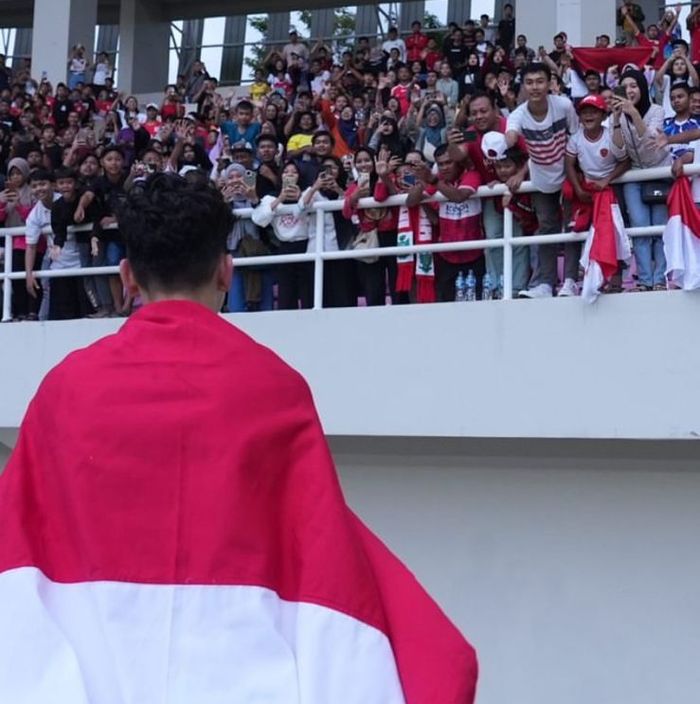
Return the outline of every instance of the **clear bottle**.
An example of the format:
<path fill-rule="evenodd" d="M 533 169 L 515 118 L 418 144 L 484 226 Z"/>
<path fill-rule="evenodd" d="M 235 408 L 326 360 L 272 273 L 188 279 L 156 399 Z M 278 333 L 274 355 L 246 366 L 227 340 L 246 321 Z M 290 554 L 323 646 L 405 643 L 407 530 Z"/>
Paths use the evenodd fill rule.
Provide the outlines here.
<path fill-rule="evenodd" d="M 490 275 L 486 273 L 483 278 L 482 291 L 482 301 L 491 300 L 495 297 L 495 293 Z"/>
<path fill-rule="evenodd" d="M 504 291 L 504 276 L 502 273 L 499 278 L 499 281 L 497 291 L 497 298 L 499 299 L 503 299 Z"/>
<path fill-rule="evenodd" d="M 462 271 L 459 271 L 458 275 L 455 282 L 455 302 L 464 302 L 466 299 L 466 283 L 464 275 Z"/>
<path fill-rule="evenodd" d="M 465 282 L 465 301 L 472 302 L 476 300 L 476 278 L 474 274 L 473 270 L 469 270 Z"/>

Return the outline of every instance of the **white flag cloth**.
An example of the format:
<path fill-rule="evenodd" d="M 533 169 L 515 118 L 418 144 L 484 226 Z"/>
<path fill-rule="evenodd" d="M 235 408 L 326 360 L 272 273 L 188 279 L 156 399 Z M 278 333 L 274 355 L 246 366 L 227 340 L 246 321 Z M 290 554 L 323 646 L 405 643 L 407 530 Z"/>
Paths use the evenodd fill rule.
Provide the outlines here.
<path fill-rule="evenodd" d="M 631 249 L 621 213 L 612 189 L 608 188 L 594 195 L 594 200 L 592 222 L 580 262 L 584 270 L 584 276 L 581 297 L 589 303 L 595 302 L 603 285 L 617 270 L 619 261 L 628 262 L 631 257 Z"/>
<path fill-rule="evenodd" d="M 685 290 L 700 289 L 700 215 L 692 197 L 690 183 L 686 176 L 676 180 L 669 194 L 668 203 L 669 207 L 668 220 L 663 235 L 664 249 L 667 265 L 666 273 L 672 282 Z"/>

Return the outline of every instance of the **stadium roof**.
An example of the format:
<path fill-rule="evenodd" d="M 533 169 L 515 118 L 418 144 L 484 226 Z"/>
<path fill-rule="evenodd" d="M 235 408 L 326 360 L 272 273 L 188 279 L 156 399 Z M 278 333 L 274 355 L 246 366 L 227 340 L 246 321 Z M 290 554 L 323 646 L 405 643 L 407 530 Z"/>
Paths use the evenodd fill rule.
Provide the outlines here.
<path fill-rule="evenodd" d="M 234 3 L 229 0 L 167 0 L 143 0 L 157 9 L 164 21 L 201 18 L 265 12 L 286 11 L 293 9 L 312 9 L 335 6 L 330 0 L 306 0 L 302 3 L 293 4 L 286 0 L 239 0 Z M 33 0 L 0 0 L 0 27 L 27 27 L 32 25 L 34 4 Z M 120 0 L 98 0 L 98 24 L 118 24 Z M 354 4 L 370 4 L 365 0 L 356 0 Z"/>

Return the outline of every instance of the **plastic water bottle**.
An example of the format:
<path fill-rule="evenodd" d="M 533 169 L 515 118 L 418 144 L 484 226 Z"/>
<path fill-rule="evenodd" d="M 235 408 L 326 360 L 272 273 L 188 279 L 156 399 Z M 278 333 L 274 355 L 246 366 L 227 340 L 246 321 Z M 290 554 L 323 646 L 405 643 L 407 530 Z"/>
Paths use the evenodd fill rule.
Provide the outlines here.
<path fill-rule="evenodd" d="M 504 278 L 502 274 L 500 274 L 498 285 L 493 294 L 493 298 L 499 300 L 503 298 L 504 284 Z"/>
<path fill-rule="evenodd" d="M 455 302 L 464 302 L 466 299 L 466 284 L 464 275 L 462 271 L 459 271 L 458 275 L 455 282 Z"/>
<path fill-rule="evenodd" d="M 491 300 L 495 297 L 494 294 L 494 290 L 492 285 L 492 281 L 490 276 L 487 272 L 483 277 L 482 292 L 482 301 Z"/>
<path fill-rule="evenodd" d="M 465 285 L 465 300 L 468 302 L 472 302 L 476 300 L 476 278 L 474 274 L 473 270 L 469 270 L 466 278 Z"/>

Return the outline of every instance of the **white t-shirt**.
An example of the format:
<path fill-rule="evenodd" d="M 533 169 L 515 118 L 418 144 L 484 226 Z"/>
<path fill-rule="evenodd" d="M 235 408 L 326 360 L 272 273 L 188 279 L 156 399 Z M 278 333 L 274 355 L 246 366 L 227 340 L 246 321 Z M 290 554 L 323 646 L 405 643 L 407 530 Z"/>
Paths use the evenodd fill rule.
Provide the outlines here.
<path fill-rule="evenodd" d="M 390 53 L 391 49 L 396 48 L 399 50 L 399 56 L 401 61 L 404 62 L 406 61 L 406 48 L 404 40 L 400 38 L 396 38 L 398 39 L 384 41 L 382 45 L 382 50 L 388 54 Z"/>
<path fill-rule="evenodd" d="M 576 133 L 570 136 L 566 150 L 566 154 L 577 158 L 580 167 L 586 179 L 605 179 L 613 172 L 619 162 L 626 158 L 626 151 L 624 147 L 620 148 L 613 143 L 613 131 L 604 126 L 601 136 L 595 141 L 591 141 L 585 136 L 583 128 L 579 129 Z"/>
<path fill-rule="evenodd" d="M 663 78 L 662 91 L 662 105 L 664 112 L 664 118 L 670 118 L 675 116 L 675 111 L 671 105 L 670 94 L 672 85 L 670 76 L 664 74 Z M 689 77 L 687 84 L 691 89 L 694 85 L 693 79 Z"/>
<path fill-rule="evenodd" d="M 95 65 L 93 80 L 93 84 L 101 86 L 105 85 L 106 79 L 111 76 L 111 68 L 109 63 L 100 62 Z"/>
<path fill-rule="evenodd" d="M 572 102 L 567 97 L 547 95 L 548 109 L 543 121 L 535 120 L 528 108 L 528 103 L 523 103 L 507 117 L 507 131 L 514 131 L 522 135 L 527 145 L 530 158 L 530 178 L 538 190 L 544 193 L 554 193 L 560 190 L 565 178 L 565 169 L 564 160 L 568 135 L 576 132 L 578 128 L 578 119 Z"/>
<path fill-rule="evenodd" d="M 42 229 L 51 226 L 51 209 L 46 207 L 40 200 L 34 206 L 27 217 L 25 237 L 27 245 L 37 245 L 42 234 Z M 50 247 L 53 245 L 53 234 L 48 234 L 47 239 Z M 53 200 L 54 202 L 60 198 L 59 193 L 53 193 Z"/>

